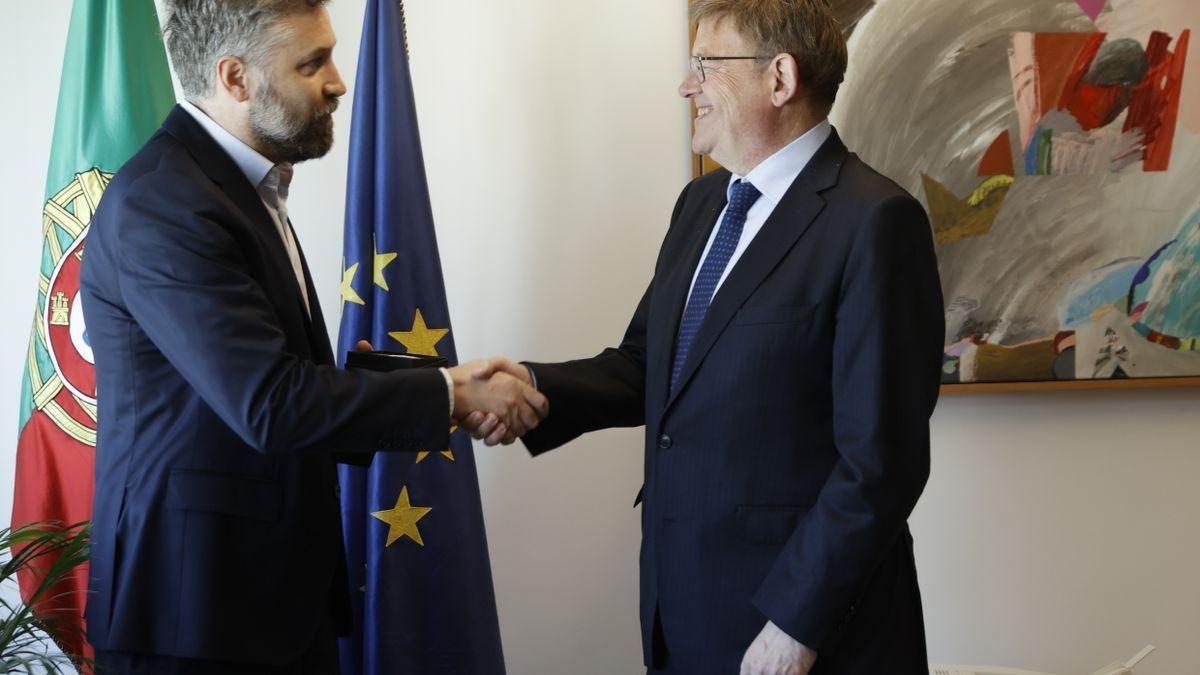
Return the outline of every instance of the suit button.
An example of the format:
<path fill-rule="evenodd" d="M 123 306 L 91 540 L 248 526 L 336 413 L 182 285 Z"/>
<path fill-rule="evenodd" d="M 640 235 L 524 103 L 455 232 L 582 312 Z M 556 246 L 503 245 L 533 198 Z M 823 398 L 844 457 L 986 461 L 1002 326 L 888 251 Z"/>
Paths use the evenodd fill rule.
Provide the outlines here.
<path fill-rule="evenodd" d="M 671 437 L 666 434 L 660 436 L 658 442 L 658 446 L 662 449 L 668 449 L 672 447 L 673 441 Z"/>

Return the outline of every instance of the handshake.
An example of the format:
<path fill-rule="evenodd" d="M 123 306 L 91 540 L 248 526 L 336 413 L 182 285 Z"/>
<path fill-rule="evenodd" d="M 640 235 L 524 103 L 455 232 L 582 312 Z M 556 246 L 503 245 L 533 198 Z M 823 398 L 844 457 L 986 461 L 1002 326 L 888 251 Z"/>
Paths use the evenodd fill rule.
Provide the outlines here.
<path fill-rule="evenodd" d="M 549 402 L 533 385 L 533 379 L 527 367 L 504 358 L 494 358 L 474 361 L 448 369 L 454 384 L 454 398 L 452 415 L 460 427 L 491 446 L 501 443 L 507 445 L 537 426 L 549 414 Z"/>
<path fill-rule="evenodd" d="M 549 413 L 549 402 L 533 385 L 533 377 L 527 367 L 502 357 L 478 360 L 446 369 L 452 378 L 454 396 L 452 416 L 459 427 L 469 432 L 474 438 L 492 446 L 501 443 L 508 445 L 535 428 Z M 368 340 L 359 340 L 355 346 L 358 351 L 370 352 L 374 349 Z"/>

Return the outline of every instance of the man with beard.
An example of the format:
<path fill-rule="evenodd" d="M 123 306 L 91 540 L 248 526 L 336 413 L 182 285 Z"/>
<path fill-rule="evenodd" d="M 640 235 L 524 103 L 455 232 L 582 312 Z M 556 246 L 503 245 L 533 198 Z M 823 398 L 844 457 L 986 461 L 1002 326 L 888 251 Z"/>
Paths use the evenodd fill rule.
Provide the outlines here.
<path fill-rule="evenodd" d="M 513 430 L 530 430 L 546 412 L 546 402 L 535 390 L 507 375 L 484 381 L 469 377 L 476 365 L 377 374 L 337 370 L 312 281 L 288 219 L 287 196 L 294 163 L 323 156 L 332 145 L 332 113 L 346 90 L 332 59 L 334 37 L 323 0 L 174 0 L 167 3 L 166 42 L 187 100 L 171 112 L 162 127 L 114 178 L 93 219 L 82 274 L 84 311 L 94 352 L 100 405 L 87 629 L 101 671 L 123 673 L 336 673 L 336 637 L 351 628 L 334 455 L 368 461 L 373 450 L 413 450 L 445 446 L 450 418 L 484 410 Z"/>

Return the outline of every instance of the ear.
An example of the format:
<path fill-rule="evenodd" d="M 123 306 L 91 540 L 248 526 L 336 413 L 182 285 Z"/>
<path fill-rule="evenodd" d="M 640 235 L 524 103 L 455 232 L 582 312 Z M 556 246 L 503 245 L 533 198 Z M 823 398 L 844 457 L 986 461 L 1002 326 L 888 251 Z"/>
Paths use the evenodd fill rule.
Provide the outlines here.
<path fill-rule="evenodd" d="M 241 59 L 234 56 L 226 55 L 219 59 L 217 66 L 217 89 L 224 92 L 237 102 L 241 103 L 246 101 L 249 97 L 248 65 Z"/>
<path fill-rule="evenodd" d="M 774 57 L 769 66 L 769 74 L 772 81 L 772 103 L 775 107 L 780 108 L 787 104 L 800 98 L 802 86 L 800 82 L 799 67 L 794 57 L 786 52 Z"/>

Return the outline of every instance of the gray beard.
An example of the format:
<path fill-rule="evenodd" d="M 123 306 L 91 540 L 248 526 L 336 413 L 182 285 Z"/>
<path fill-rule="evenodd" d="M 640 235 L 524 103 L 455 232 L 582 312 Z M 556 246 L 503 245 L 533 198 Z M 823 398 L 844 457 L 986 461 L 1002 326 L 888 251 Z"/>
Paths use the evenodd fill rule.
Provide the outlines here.
<path fill-rule="evenodd" d="M 328 116 L 338 107 L 337 98 L 330 98 L 325 106 L 308 116 L 291 106 L 269 84 L 264 88 L 260 100 L 250 108 L 249 124 L 259 143 L 281 162 L 296 163 L 325 156 L 333 144 L 333 122 Z"/>

